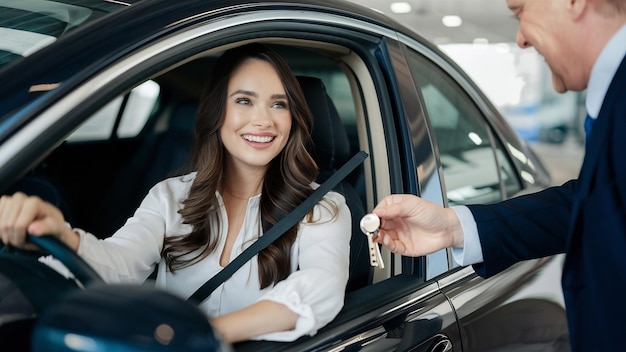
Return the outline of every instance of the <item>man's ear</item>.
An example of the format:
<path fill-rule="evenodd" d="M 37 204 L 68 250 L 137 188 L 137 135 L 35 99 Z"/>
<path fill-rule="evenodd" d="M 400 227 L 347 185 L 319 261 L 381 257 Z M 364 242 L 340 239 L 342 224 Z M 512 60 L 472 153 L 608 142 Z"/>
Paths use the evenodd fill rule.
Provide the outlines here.
<path fill-rule="evenodd" d="M 568 0 L 568 10 L 573 21 L 574 20 L 575 21 L 580 19 L 585 12 L 586 12 L 593 1 L 594 0 Z"/>

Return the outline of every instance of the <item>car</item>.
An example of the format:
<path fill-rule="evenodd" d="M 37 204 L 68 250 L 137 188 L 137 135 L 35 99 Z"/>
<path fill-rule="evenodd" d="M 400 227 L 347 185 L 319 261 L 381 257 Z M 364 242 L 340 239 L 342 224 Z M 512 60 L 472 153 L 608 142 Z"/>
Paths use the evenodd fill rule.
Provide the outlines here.
<path fill-rule="evenodd" d="M 350 277 L 344 307 L 335 319 L 314 335 L 291 342 L 247 341 L 230 346 L 236 351 L 494 351 L 554 345 L 568 336 L 564 308 L 549 298 L 521 294 L 544 271 L 551 258 L 523 261 L 488 279 L 479 278 L 472 267 L 455 265 L 449 249 L 420 257 L 400 256 L 381 247 L 384 268 L 371 266 L 357 222 L 385 196 L 394 193 L 414 194 L 444 206 L 495 202 L 550 186 L 550 175 L 527 144 L 519 139 L 490 101 L 457 64 L 422 36 L 376 11 L 341 0 L 141 0 L 108 1 L 96 0 L 0 0 L 0 191 L 3 195 L 18 191 L 37 195 L 58 205 L 69 223 L 105 238 L 124 223 L 154 183 L 184 171 L 199 93 L 213 62 L 225 49 L 251 42 L 263 43 L 281 52 L 301 81 L 315 119 L 313 134 L 321 184 L 355 153 L 365 151 L 369 157 L 341 182 L 353 216 Z M 0 315 L 0 330 L 29 340 L 36 332 L 39 320 L 65 300 L 62 294 L 16 327 L 8 315 Z M 40 280 L 53 280 L 51 273 Z M 315 104 L 320 98 L 329 104 Z M 112 326 L 98 325 L 101 331 Z"/>

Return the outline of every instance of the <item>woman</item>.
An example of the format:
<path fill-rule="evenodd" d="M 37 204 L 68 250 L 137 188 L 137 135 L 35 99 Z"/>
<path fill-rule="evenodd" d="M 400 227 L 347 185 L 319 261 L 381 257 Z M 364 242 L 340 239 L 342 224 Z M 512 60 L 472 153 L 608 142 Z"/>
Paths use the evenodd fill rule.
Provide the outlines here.
<path fill-rule="evenodd" d="M 251 244 L 267 229 L 303 201 L 313 190 L 317 167 L 309 152 L 312 120 L 296 78 L 280 56 L 262 45 L 250 44 L 226 51 L 218 60 L 198 109 L 192 160 L 195 172 L 165 180 L 153 187 L 133 216 L 111 237 L 102 241 L 80 229 L 71 229 L 55 207 L 36 198 L 18 194 L 0 199 L 0 230 L 4 244 L 23 247 L 26 232 L 36 235 L 53 234 L 74 249 L 108 282 L 143 282 L 157 266 L 156 286 L 186 298 Z M 247 263 L 199 306 L 211 317 L 214 326 L 228 342 L 256 339 L 291 341 L 303 335 L 311 335 L 334 318 L 342 307 L 349 266 L 350 213 L 341 194 L 330 192 L 302 221 Z"/>

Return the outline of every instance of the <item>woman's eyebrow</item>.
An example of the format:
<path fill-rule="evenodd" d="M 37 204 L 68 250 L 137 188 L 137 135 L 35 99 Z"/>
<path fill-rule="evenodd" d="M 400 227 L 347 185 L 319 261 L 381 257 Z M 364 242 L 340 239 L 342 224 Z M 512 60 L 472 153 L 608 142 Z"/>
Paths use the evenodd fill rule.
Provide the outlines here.
<path fill-rule="evenodd" d="M 258 98 L 258 94 L 256 92 L 240 89 L 239 89 L 230 94 L 231 97 L 238 94 L 241 94 Z M 285 94 L 273 94 L 270 98 L 274 100 L 275 99 L 287 99 L 287 95 Z"/>
<path fill-rule="evenodd" d="M 256 97 L 258 97 L 258 94 L 252 91 L 245 90 L 239 89 L 230 94 L 231 97 L 237 94 L 241 94 Z"/>

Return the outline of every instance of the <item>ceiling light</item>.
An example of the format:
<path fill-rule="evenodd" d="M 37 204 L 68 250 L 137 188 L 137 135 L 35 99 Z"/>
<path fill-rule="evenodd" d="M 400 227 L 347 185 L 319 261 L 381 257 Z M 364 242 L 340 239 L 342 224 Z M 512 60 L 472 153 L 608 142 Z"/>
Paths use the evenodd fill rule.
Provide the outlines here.
<path fill-rule="evenodd" d="M 442 18 L 442 23 L 447 27 L 457 27 L 461 26 L 462 22 L 462 21 L 461 17 L 454 15 L 447 15 Z"/>
<path fill-rule="evenodd" d="M 407 2 L 394 2 L 390 4 L 390 8 L 393 13 L 403 14 L 404 13 L 408 13 L 412 11 L 411 5 Z"/>
<path fill-rule="evenodd" d="M 476 45 L 488 45 L 489 43 L 488 38 L 478 37 L 473 39 L 473 44 Z"/>
<path fill-rule="evenodd" d="M 474 132 L 469 132 L 468 134 L 468 138 L 476 145 L 478 146 L 482 144 L 483 142 L 482 138 L 477 134 Z"/>

